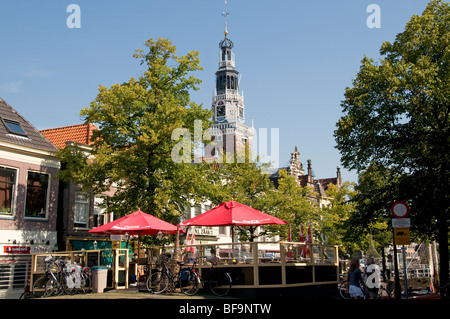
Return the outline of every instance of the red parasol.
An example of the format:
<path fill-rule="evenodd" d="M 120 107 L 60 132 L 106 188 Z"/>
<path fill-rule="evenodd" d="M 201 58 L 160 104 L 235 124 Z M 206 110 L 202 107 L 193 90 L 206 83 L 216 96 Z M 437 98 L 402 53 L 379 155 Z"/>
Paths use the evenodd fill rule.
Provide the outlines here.
<path fill-rule="evenodd" d="M 200 215 L 194 217 L 179 224 L 178 226 L 255 226 L 273 224 L 286 224 L 288 223 L 278 218 L 232 200 L 228 202 L 224 202 L 220 205 Z"/>
<path fill-rule="evenodd" d="M 164 234 L 176 234 L 178 227 L 139 210 L 135 212 L 113 221 L 107 224 L 100 226 L 89 231 L 90 233 L 113 234 L 123 234 L 127 233 L 130 235 L 157 235 L 160 230 Z"/>
<path fill-rule="evenodd" d="M 94 233 L 114 235 L 125 234 L 134 235 L 138 235 L 138 260 L 140 255 L 140 239 L 141 235 L 157 235 L 160 231 L 164 234 L 177 234 L 177 232 L 185 232 L 176 226 L 151 215 L 138 210 L 138 211 L 93 229 L 88 232 L 90 233 Z"/>

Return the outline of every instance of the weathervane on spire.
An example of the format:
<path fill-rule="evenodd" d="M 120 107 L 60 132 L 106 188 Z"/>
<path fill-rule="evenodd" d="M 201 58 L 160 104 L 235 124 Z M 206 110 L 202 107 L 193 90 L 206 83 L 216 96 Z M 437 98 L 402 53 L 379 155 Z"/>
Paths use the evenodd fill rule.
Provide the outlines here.
<path fill-rule="evenodd" d="M 229 14 L 227 10 L 227 0 L 225 0 L 225 8 L 223 14 L 222 12 L 222 16 L 226 17 L 225 18 L 225 32 L 224 30 L 225 37 L 226 37 L 228 33 L 227 28 L 227 17 Z"/>
<path fill-rule="evenodd" d="M 227 17 L 229 14 L 229 12 L 227 10 L 227 0 L 225 0 L 225 8 L 223 13 L 222 14 L 225 18 L 225 29 L 224 33 L 225 37 L 219 44 L 219 47 L 222 49 L 228 48 L 230 51 L 233 46 L 233 42 L 227 37 L 228 33 L 227 26 Z"/>

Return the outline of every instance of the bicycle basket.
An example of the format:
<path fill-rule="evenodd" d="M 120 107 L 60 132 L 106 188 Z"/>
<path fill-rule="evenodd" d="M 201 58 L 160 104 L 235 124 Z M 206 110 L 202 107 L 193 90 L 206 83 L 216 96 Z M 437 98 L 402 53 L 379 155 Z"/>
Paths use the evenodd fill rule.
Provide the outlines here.
<path fill-rule="evenodd" d="M 180 272 L 180 280 L 182 283 L 185 282 L 189 281 L 190 272 L 189 269 L 182 269 Z"/>

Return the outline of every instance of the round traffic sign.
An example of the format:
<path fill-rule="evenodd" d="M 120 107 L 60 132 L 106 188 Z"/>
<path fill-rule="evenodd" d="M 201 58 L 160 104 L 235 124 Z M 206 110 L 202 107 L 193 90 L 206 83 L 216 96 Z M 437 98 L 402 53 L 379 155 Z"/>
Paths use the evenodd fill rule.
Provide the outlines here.
<path fill-rule="evenodd" d="M 399 218 L 403 218 L 409 215 L 409 207 L 405 202 L 401 201 L 396 201 L 391 207 L 391 211 L 394 217 Z"/>

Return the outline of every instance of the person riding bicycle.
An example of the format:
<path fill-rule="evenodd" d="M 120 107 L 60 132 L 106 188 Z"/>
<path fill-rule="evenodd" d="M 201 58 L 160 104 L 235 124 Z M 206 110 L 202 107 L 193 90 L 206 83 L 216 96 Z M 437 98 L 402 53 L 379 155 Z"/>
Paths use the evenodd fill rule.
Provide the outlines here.
<path fill-rule="evenodd" d="M 349 283 L 349 285 L 347 285 L 346 292 L 350 294 L 351 298 L 357 299 L 362 298 L 364 298 L 364 294 L 361 287 L 362 285 L 365 289 L 365 284 L 363 279 L 362 277 L 362 273 L 360 269 L 360 265 L 359 260 L 357 257 L 353 257 L 351 260 L 347 278 L 347 283 Z"/>

